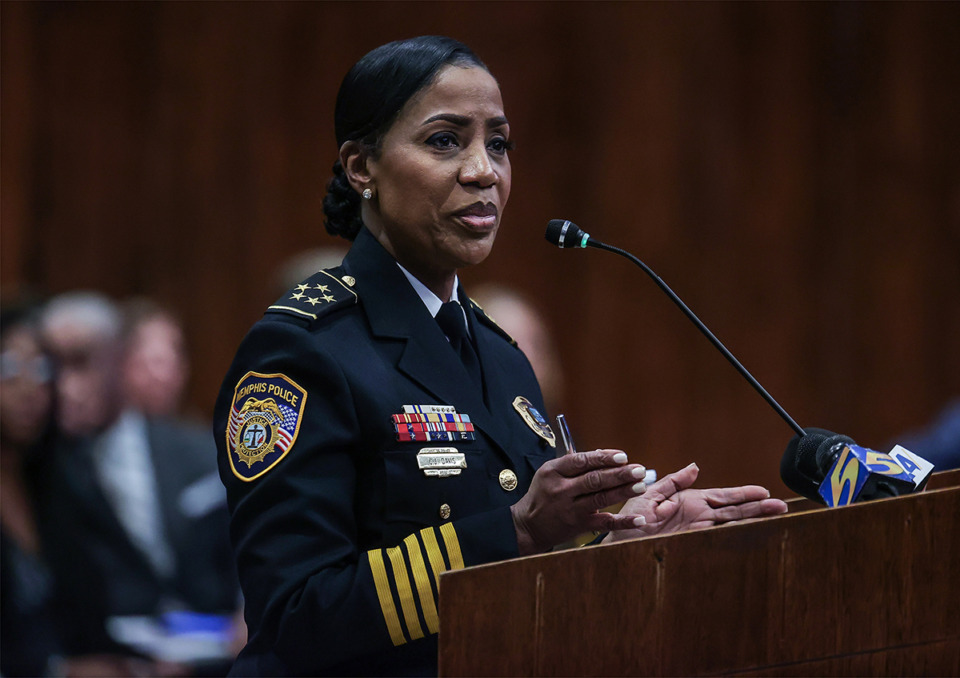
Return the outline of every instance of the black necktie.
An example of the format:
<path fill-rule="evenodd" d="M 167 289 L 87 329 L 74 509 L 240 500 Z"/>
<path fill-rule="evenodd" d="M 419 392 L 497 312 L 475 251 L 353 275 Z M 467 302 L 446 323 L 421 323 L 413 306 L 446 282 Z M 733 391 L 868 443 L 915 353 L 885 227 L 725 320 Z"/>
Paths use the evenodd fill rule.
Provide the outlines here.
<path fill-rule="evenodd" d="M 477 386 L 482 386 L 482 377 L 478 358 L 472 342 L 468 334 L 463 310 L 458 302 L 451 301 L 443 304 L 437 315 L 436 319 L 442 330 L 449 340 L 451 346 L 458 355 Z"/>

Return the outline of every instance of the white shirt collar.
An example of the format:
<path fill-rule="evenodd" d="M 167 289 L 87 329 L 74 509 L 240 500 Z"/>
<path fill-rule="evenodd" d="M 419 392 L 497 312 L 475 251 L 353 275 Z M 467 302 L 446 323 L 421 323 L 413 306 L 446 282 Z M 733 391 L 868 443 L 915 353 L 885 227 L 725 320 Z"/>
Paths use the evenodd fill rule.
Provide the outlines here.
<path fill-rule="evenodd" d="M 398 262 L 396 263 L 426 306 L 432 317 L 436 317 L 443 303 L 441 299 L 415 277 Z M 455 276 L 453 290 L 451 297 L 451 301 L 457 301 L 459 304 L 458 291 L 459 282 L 457 276 Z"/>

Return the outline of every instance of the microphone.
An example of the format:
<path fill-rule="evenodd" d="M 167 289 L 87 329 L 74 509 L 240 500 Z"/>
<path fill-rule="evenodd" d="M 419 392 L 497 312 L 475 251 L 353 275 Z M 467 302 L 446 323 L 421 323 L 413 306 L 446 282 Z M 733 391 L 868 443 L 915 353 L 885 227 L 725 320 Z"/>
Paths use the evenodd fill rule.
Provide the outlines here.
<path fill-rule="evenodd" d="M 825 503 L 819 492 L 824 476 L 817 461 L 817 453 L 821 446 L 828 450 L 838 445 L 855 444 L 852 438 L 822 429 L 810 427 L 806 429 L 803 435 L 794 436 L 790 441 L 781 459 L 780 470 L 781 479 L 788 488 L 798 494 L 819 503 Z"/>
<path fill-rule="evenodd" d="M 800 495 L 829 506 L 843 506 L 854 502 L 896 496 L 922 490 L 934 468 L 933 464 L 897 445 L 888 455 L 861 447 L 847 436 L 816 428 L 802 429 L 704 324 L 651 268 L 629 252 L 596 240 L 571 221 L 555 219 L 549 222 L 545 236 L 547 241 L 561 248 L 596 248 L 619 254 L 639 266 L 668 296 L 793 430 L 797 435 L 789 442 L 781 461 L 781 477 L 788 488 Z"/>
<path fill-rule="evenodd" d="M 931 463 L 899 445 L 887 454 L 859 446 L 851 438 L 821 429 L 807 428 L 804 436 L 795 436 L 788 445 L 781 462 L 781 478 L 790 489 L 807 498 L 830 507 L 843 506 L 856 502 L 904 495 L 922 490 L 934 467 Z"/>
<path fill-rule="evenodd" d="M 913 492 L 916 488 L 909 475 L 891 456 L 853 444 L 839 443 L 831 447 L 821 444 L 816 453 L 817 464 L 825 477 L 819 488 L 819 494 L 825 504 L 830 507 L 843 506 L 859 501 L 892 497 Z"/>
<path fill-rule="evenodd" d="M 669 297 L 751 385 L 800 437 L 805 435 L 804 429 L 787 413 L 706 326 L 672 290 L 666 283 L 638 258 L 622 249 L 603 243 L 593 238 L 572 222 L 567 220 L 554 219 L 549 222 L 545 236 L 547 241 L 561 248 L 581 248 L 592 247 L 616 253 L 628 259 L 640 267 Z"/>

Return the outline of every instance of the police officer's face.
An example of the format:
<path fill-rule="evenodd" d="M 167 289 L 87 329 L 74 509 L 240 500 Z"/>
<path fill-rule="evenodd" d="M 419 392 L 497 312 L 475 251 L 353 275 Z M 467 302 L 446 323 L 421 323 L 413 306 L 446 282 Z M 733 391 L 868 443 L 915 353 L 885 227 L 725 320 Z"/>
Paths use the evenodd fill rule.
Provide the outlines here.
<path fill-rule="evenodd" d="M 433 83 L 409 100 L 383 139 L 379 154 L 367 162 L 374 199 L 364 202 L 363 218 L 367 226 L 399 261 L 427 284 L 436 276 L 451 275 L 457 268 L 482 262 L 490 252 L 510 190 L 511 170 L 508 156 L 509 130 L 497 82 L 487 71 L 474 67 L 447 66 L 438 73 Z"/>

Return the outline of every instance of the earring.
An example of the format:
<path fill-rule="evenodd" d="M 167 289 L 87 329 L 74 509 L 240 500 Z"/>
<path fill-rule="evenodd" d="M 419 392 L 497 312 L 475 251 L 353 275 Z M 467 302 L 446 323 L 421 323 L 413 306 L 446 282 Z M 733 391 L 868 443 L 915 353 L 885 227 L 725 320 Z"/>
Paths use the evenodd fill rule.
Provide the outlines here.
<path fill-rule="evenodd" d="M 368 200 L 369 200 L 373 197 L 373 193 L 371 189 L 369 188 L 365 188 L 362 192 L 361 194 L 363 199 Z"/>

